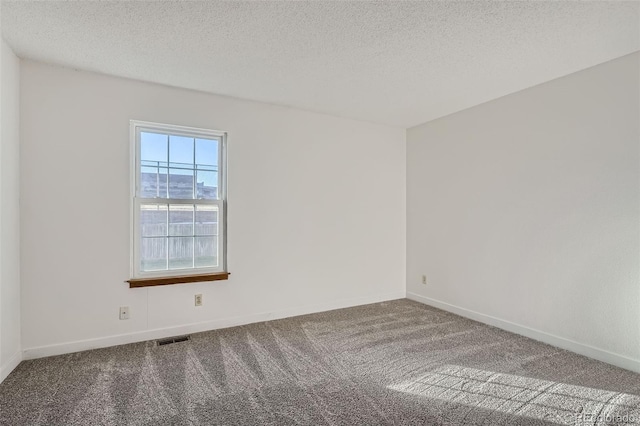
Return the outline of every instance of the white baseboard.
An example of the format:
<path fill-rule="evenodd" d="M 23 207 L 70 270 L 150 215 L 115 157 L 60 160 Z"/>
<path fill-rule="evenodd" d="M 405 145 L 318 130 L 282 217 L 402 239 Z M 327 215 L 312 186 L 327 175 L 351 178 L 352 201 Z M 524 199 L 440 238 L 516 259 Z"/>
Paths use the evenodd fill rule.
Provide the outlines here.
<path fill-rule="evenodd" d="M 5 379 L 20 363 L 23 359 L 22 352 L 18 350 L 4 365 L 0 366 L 0 383 L 2 383 Z"/>
<path fill-rule="evenodd" d="M 411 292 L 407 292 L 407 298 L 434 307 L 492 326 L 514 333 L 563 349 L 610 364 L 629 370 L 640 373 L 640 360 L 630 358 L 598 348 L 521 325 L 447 303 L 416 294 Z"/>
<path fill-rule="evenodd" d="M 147 330 L 139 332 L 110 336 L 37 347 L 25 348 L 22 355 L 23 359 L 27 360 L 113 346 L 206 331 L 231 327 L 272 320 L 280 319 L 350 307 L 405 298 L 406 294 L 404 290 L 396 292 L 351 299 L 346 299 L 314 305 L 310 305 L 287 309 L 275 312 L 265 312 L 244 316 L 224 318 L 210 321 L 189 324 L 167 328 Z"/>

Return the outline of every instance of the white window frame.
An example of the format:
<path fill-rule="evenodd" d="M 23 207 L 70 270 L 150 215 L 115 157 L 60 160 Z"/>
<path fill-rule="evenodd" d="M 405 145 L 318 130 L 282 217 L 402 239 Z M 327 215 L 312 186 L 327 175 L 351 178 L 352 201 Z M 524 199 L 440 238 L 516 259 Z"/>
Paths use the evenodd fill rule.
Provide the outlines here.
<path fill-rule="evenodd" d="M 223 131 L 204 129 L 135 120 L 130 120 L 131 174 L 131 192 L 130 197 L 131 201 L 130 258 L 132 279 L 183 276 L 206 274 L 227 271 L 226 262 L 226 212 L 227 208 L 226 201 L 227 196 L 226 179 L 227 133 Z M 174 270 L 140 271 L 140 249 L 141 245 L 140 216 L 140 208 L 142 204 L 175 204 L 216 205 L 218 209 L 218 267 L 187 268 Z M 190 199 L 154 198 L 142 198 L 138 196 L 138 190 L 140 186 L 141 169 L 140 152 L 140 134 L 145 131 L 155 133 L 167 133 L 171 135 L 197 138 L 218 139 L 218 200 Z"/>

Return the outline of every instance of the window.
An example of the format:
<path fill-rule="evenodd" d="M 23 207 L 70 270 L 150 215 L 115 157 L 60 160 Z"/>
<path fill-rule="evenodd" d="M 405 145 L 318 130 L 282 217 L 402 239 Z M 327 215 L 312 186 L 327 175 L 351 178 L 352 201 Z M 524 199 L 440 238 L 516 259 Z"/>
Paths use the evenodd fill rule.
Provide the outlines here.
<path fill-rule="evenodd" d="M 225 175 L 226 133 L 215 131 L 135 121 L 131 121 L 132 167 L 132 275 L 131 286 L 140 286 L 226 279 L 225 248 Z"/>

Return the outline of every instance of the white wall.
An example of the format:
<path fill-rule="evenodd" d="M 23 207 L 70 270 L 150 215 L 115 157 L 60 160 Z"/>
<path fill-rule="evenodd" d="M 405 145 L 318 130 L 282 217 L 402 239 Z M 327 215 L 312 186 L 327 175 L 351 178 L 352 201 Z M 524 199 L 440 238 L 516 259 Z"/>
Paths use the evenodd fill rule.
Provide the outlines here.
<path fill-rule="evenodd" d="M 629 368 L 640 371 L 640 148 L 639 69 L 640 53 L 636 53 L 407 130 L 407 290 L 410 297 Z M 428 286 L 421 285 L 421 274 L 427 274 Z"/>
<path fill-rule="evenodd" d="M 1 39 L 0 80 L 0 189 L 0 381 L 2 381 L 21 360 L 20 303 L 20 256 L 19 165 L 19 90 L 20 83 L 19 60 L 5 42 Z"/>
<path fill-rule="evenodd" d="M 192 331 L 402 297 L 405 293 L 405 130 L 278 107 L 23 61 L 21 79 L 21 138 L 23 346 L 27 358 Z M 133 289 L 123 282 L 129 278 L 129 119 L 217 129 L 229 132 L 228 265 L 232 275 L 228 281 Z M 131 307 L 131 320 L 119 321 L 118 306 Z M 203 293 L 204 307 L 195 308 L 194 294 Z"/>

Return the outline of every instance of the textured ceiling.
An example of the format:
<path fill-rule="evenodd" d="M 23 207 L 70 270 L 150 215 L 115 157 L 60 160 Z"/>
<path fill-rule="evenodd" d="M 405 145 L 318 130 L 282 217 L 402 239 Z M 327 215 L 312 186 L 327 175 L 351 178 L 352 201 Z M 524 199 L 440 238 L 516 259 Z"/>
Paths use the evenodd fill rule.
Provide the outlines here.
<path fill-rule="evenodd" d="M 2 1 L 2 35 L 20 57 L 109 74 L 382 123 L 408 127 L 640 50 L 640 2 L 517 1 L 513 2 L 311 2 L 186 2 Z"/>

